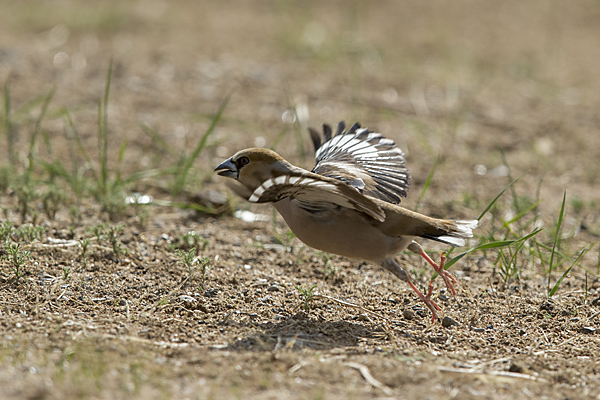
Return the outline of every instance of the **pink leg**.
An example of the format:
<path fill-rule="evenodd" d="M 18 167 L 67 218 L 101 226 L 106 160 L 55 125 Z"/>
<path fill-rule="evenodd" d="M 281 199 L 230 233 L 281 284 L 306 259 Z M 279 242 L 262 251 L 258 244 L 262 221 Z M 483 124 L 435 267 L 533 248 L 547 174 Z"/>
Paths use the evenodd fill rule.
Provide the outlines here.
<path fill-rule="evenodd" d="M 458 283 L 453 276 L 443 268 L 446 259 L 445 257 L 445 253 L 442 253 L 441 258 L 440 265 L 436 264 L 421 248 L 420 254 L 434 269 L 444 280 L 446 286 L 452 293 L 455 297 L 456 293 L 452 283 Z"/>
<path fill-rule="evenodd" d="M 438 317 L 436 310 L 442 310 L 430 297 L 432 293 L 433 289 L 432 281 L 430 282 L 428 291 L 427 296 L 423 295 L 413 283 L 409 279 L 407 282 L 416 293 L 418 296 L 432 312 L 432 322 L 439 318 Z"/>
<path fill-rule="evenodd" d="M 431 299 L 433 288 L 432 282 L 430 282 L 428 292 L 426 296 L 421 293 L 417 287 L 413 284 L 409 275 L 404 269 L 399 266 L 393 258 L 385 260 L 380 264 L 383 268 L 393 273 L 397 277 L 403 281 L 408 283 L 420 299 L 431 310 L 432 314 L 432 322 L 439 318 L 438 317 L 436 310 L 441 310 L 439 306 Z M 417 244 L 413 242 L 416 246 L 411 246 L 416 249 Z"/>

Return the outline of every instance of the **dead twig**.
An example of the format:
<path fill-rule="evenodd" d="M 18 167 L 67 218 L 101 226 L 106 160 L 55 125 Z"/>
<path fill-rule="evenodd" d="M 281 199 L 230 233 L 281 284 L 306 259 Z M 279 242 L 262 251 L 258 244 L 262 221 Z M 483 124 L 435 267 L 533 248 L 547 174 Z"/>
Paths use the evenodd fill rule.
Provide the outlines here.
<path fill-rule="evenodd" d="M 511 372 L 505 371 L 488 370 L 484 371 L 479 370 L 477 367 L 467 369 L 447 367 L 443 366 L 439 366 L 438 370 L 442 372 L 446 372 L 467 374 L 480 375 L 499 376 L 509 378 L 521 379 L 545 382 L 547 381 L 545 379 L 529 375 Z"/>
<path fill-rule="evenodd" d="M 383 391 L 388 396 L 392 394 L 392 390 L 389 387 L 375 379 L 370 373 L 369 369 L 364 365 L 354 362 L 349 362 L 344 364 L 358 370 L 366 381 L 372 386 L 377 388 Z"/>

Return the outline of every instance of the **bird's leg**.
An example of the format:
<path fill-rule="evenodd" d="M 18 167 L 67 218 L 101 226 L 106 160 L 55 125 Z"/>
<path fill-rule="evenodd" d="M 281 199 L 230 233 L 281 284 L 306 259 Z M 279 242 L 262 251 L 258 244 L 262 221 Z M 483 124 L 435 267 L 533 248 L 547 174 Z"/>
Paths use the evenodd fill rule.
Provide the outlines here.
<path fill-rule="evenodd" d="M 428 292 L 426 296 L 421 293 L 415 285 L 409 280 L 407 282 L 416 293 L 417 295 L 425 304 L 432 312 L 432 322 L 439 318 L 438 317 L 436 309 L 441 311 L 441 309 L 430 297 L 432 293 L 433 289 L 432 281 L 430 282 Z"/>
<path fill-rule="evenodd" d="M 432 323 L 438 318 L 437 311 L 442 309 L 431 299 L 431 295 L 433 290 L 433 286 L 430 281 L 428 292 L 426 296 L 413 284 L 407 271 L 405 270 L 396 263 L 394 259 L 389 259 L 382 262 L 381 265 L 383 268 L 393 273 L 397 277 L 402 280 L 408 283 L 410 287 L 414 290 L 417 295 L 425 304 L 432 312 Z"/>
<path fill-rule="evenodd" d="M 413 241 L 408 247 L 409 250 L 413 252 L 422 256 L 434 269 L 443 279 L 447 288 L 451 291 L 452 295 L 456 296 L 456 291 L 452 283 L 458 283 L 455 279 L 449 272 L 444 269 L 445 259 L 446 261 L 445 253 L 442 253 L 441 258 L 440 264 L 436 264 L 424 251 L 420 245 L 417 242 Z"/>

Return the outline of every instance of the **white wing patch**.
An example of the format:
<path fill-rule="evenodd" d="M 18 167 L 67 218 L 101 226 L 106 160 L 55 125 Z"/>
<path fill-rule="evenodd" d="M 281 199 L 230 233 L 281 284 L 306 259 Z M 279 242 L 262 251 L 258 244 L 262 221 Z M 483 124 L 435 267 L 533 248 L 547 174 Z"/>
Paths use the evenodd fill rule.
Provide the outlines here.
<path fill-rule="evenodd" d="M 402 197 L 406 196 L 409 186 L 409 177 L 402 150 L 398 148 L 393 140 L 384 137 L 380 134 L 361 127 L 357 122 L 349 130 L 345 132 L 345 124 L 341 121 L 335 134 L 332 138 L 330 126 L 324 125 L 324 136 L 326 141 L 322 144 L 318 133 L 311 129 L 311 133 L 315 147 L 316 164 L 312 172 L 331 178 L 337 179 L 357 189 L 365 195 L 396 204 L 400 203 Z"/>
<path fill-rule="evenodd" d="M 359 211 L 364 213 L 379 221 L 385 220 L 385 213 L 371 200 L 367 197 L 362 195 L 357 189 L 344 183 L 335 181 L 327 181 L 326 178 L 319 178 L 303 175 L 281 175 L 281 176 L 270 178 L 265 181 L 257 188 L 252 193 L 247 200 L 254 203 L 262 201 L 276 202 L 286 197 L 296 199 L 301 202 L 314 204 L 323 203 L 329 203 Z"/>
<path fill-rule="evenodd" d="M 448 244 L 452 245 L 454 247 L 462 247 L 466 244 L 466 240 L 464 239 L 451 236 L 441 236 L 434 238 Z"/>
<path fill-rule="evenodd" d="M 322 154 L 332 148 L 332 154 L 336 153 L 340 149 L 347 151 L 351 150 L 353 154 L 367 154 L 372 153 L 374 157 L 376 157 L 378 150 L 375 146 L 366 141 L 357 139 L 350 135 L 339 135 L 334 137 L 329 141 L 324 143 L 316 152 L 316 158 L 319 160 Z"/>
<path fill-rule="evenodd" d="M 263 194 L 269 189 L 275 186 L 297 186 L 300 190 L 302 186 L 316 188 L 338 192 L 335 185 L 324 181 L 316 180 L 312 178 L 297 176 L 282 175 L 275 178 L 270 178 L 264 182 L 257 188 L 254 191 L 249 198 L 248 201 L 255 203 L 259 201 Z"/>
<path fill-rule="evenodd" d="M 285 180 L 285 176 L 281 176 L 276 178 L 271 178 L 262 183 L 258 188 L 256 188 L 249 198 L 248 201 L 253 202 L 257 202 L 267 189 L 271 188 L 272 186 L 276 185 L 276 180 L 282 178 Z"/>
<path fill-rule="evenodd" d="M 478 220 L 455 220 L 457 221 L 452 221 L 456 224 L 457 232 L 459 233 L 465 237 L 471 237 L 473 236 L 472 231 L 474 229 L 478 226 Z"/>

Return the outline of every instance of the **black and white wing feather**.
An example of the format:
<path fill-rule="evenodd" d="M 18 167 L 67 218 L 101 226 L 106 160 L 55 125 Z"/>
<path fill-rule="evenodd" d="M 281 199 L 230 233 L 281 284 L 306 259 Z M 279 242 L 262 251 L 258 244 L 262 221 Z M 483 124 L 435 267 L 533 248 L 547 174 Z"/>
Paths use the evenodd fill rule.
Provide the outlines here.
<path fill-rule="evenodd" d="M 340 122 L 334 136 L 329 125 L 323 124 L 323 134 L 325 142 L 321 143 L 321 137 L 315 130 L 309 129 L 315 149 L 316 164 L 312 171 L 317 174 L 343 181 L 367 196 L 371 196 L 390 203 L 397 204 L 401 202 L 401 197 L 406 197 L 409 186 L 409 174 L 405 164 L 404 153 L 397 146 L 394 141 L 383 137 L 380 133 L 372 132 L 356 123 L 346 132 L 344 122 Z"/>
<path fill-rule="evenodd" d="M 275 176 L 266 180 L 252 192 L 246 187 L 235 182 L 230 182 L 230 188 L 242 197 L 253 203 L 277 202 L 286 198 L 298 201 L 300 206 L 309 210 L 317 210 L 322 207 L 331 207 L 332 204 L 361 212 L 380 222 L 385 221 L 386 215 L 383 209 L 371 198 L 362 194 L 354 188 L 338 180 L 312 173 L 304 170 L 299 170 Z"/>

